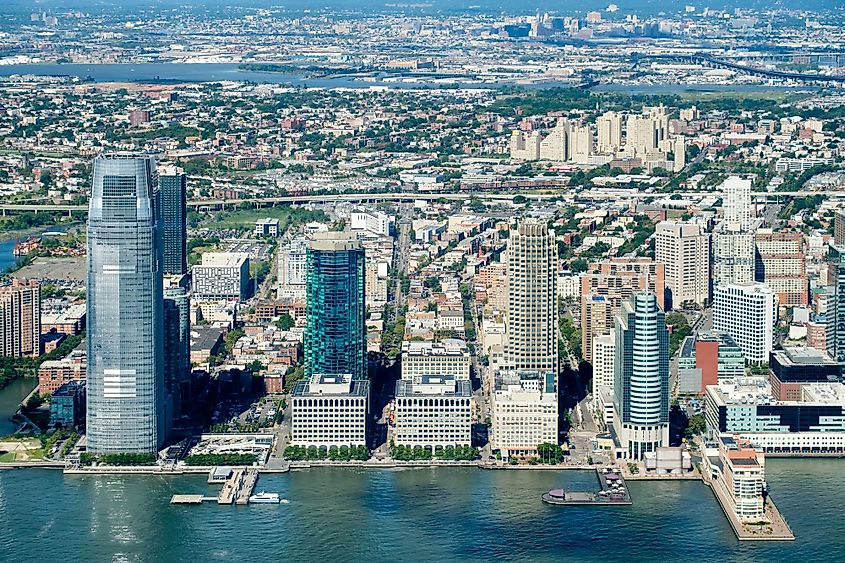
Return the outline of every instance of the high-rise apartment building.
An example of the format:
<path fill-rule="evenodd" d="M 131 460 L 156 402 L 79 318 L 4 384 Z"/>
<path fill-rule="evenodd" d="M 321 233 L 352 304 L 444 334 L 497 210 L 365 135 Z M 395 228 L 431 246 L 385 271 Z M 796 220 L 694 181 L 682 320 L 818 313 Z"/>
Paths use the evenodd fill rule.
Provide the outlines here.
<path fill-rule="evenodd" d="M 728 284 L 743 284 L 752 283 L 755 278 L 755 252 L 754 235 L 750 232 L 733 229 L 729 226 L 721 224 L 712 235 L 713 247 L 713 287 Z"/>
<path fill-rule="evenodd" d="M 88 366 L 87 425 L 88 451 L 95 454 L 122 453 L 155 453 L 163 442 L 166 425 L 164 419 L 164 376 L 162 244 L 160 227 L 158 194 L 155 190 L 155 163 L 152 157 L 108 156 L 95 159 L 93 184 L 90 197 L 87 236 L 88 264 L 87 270 Z"/>
<path fill-rule="evenodd" d="M 778 298 L 767 285 L 759 283 L 749 284 L 726 284 L 714 288 L 713 330 L 728 333 L 740 347 L 747 361 L 755 363 L 769 362 L 769 354 L 773 348 L 773 331 L 777 316 Z"/>
<path fill-rule="evenodd" d="M 549 134 L 540 141 L 539 154 L 539 159 L 561 162 L 571 159 L 569 136 L 571 127 L 569 121 L 565 118 L 560 118 L 555 127 L 551 130 Z"/>
<path fill-rule="evenodd" d="M 641 460 L 645 454 L 669 445 L 669 337 L 664 314 L 658 306 L 656 296 L 651 293 L 638 293 L 624 303 L 615 323 L 614 420 L 615 433 L 619 442 L 617 455 L 622 458 Z"/>
<path fill-rule="evenodd" d="M 832 283 L 827 301 L 827 312 L 826 316 L 827 326 L 825 342 L 827 350 L 831 357 L 838 362 L 845 365 L 845 246 L 831 245 L 829 250 L 828 263 Z"/>
<path fill-rule="evenodd" d="M 308 241 L 303 237 L 291 240 L 288 244 L 279 250 L 278 256 L 277 281 L 278 279 L 277 298 L 305 298 L 306 272 L 306 256 Z"/>
<path fill-rule="evenodd" d="M 682 307 L 686 302 L 703 306 L 709 295 L 709 270 L 710 260 L 709 237 L 698 224 L 675 221 L 665 221 L 657 224 L 655 235 L 655 261 L 665 266 L 665 284 L 670 303 L 666 303 L 666 309 Z"/>
<path fill-rule="evenodd" d="M 799 232 L 774 232 L 770 229 L 760 229 L 755 233 L 756 256 L 755 273 L 757 281 L 765 282 L 777 296 L 780 304 L 788 306 L 804 306 L 808 304 L 809 292 L 809 284 L 805 266 L 805 257 L 803 251 L 803 234 Z"/>
<path fill-rule="evenodd" d="M 367 332 L 365 326 L 365 252 L 356 234 L 347 232 L 325 232 L 315 234 L 308 247 L 306 274 L 306 325 L 304 337 L 306 374 L 309 378 L 314 374 L 351 374 L 353 380 L 367 379 Z"/>
<path fill-rule="evenodd" d="M 740 229 L 744 230 L 749 228 L 751 220 L 751 180 L 745 179 L 735 176 L 731 176 L 722 183 L 721 188 L 723 195 L 723 221 L 728 224 L 737 224 Z"/>
<path fill-rule="evenodd" d="M 10 285 L 0 286 L 0 335 L 2 339 L 0 343 L 0 356 L 15 357 L 38 357 L 41 352 L 41 323 L 40 284 L 35 280 L 13 279 Z"/>
<path fill-rule="evenodd" d="M 187 273 L 187 213 L 186 176 L 182 169 L 174 167 L 165 167 L 160 170 L 159 177 L 159 187 L 161 202 L 161 215 L 164 263 L 163 268 L 165 274 L 182 275 Z"/>
<path fill-rule="evenodd" d="M 612 389 L 614 384 L 615 356 L 615 330 L 608 334 L 604 334 L 593 339 L 592 357 L 593 361 L 592 365 L 593 369 L 592 376 L 592 392 L 594 402 L 599 396 L 600 388 L 605 387 Z"/>
<path fill-rule="evenodd" d="M 554 234 L 543 221 L 526 219 L 512 232 L 508 246 L 508 340 L 505 360 L 508 368 L 520 371 L 525 370 L 558 373 L 558 314 L 556 289 L 558 262 L 557 246 Z"/>
<path fill-rule="evenodd" d="M 581 275 L 581 310 L 582 352 L 588 362 L 592 362 L 592 339 L 596 336 L 609 333 L 613 329 L 614 315 L 621 309 L 622 303 L 636 293 L 646 291 L 654 293 L 662 310 L 664 305 L 665 283 L 665 265 L 647 258 L 613 258 L 604 262 L 590 265 L 587 272 Z"/>
<path fill-rule="evenodd" d="M 622 117 L 620 113 L 611 111 L 602 115 L 597 118 L 597 150 L 599 154 L 615 154 L 622 146 L 622 134 L 623 128 L 622 121 Z"/>
<path fill-rule="evenodd" d="M 723 194 L 723 220 L 717 227 L 713 234 L 713 287 L 728 284 L 743 284 L 752 283 L 755 278 L 755 249 L 751 221 L 751 181 L 734 176 L 726 179 L 721 186 Z"/>

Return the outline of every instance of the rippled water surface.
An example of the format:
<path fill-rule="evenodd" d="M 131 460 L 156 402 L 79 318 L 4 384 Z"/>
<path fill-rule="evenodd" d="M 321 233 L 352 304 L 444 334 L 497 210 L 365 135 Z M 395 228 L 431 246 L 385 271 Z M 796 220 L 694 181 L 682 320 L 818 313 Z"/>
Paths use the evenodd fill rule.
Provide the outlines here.
<path fill-rule="evenodd" d="M 845 491 L 840 485 L 845 461 L 771 460 L 766 463 L 773 495 L 799 539 L 789 543 L 738 543 L 710 490 L 698 482 L 629 483 L 635 505 L 628 507 L 552 507 L 539 502 L 540 493 L 557 485 L 586 490 L 597 486 L 594 473 L 566 471 L 487 471 L 457 468 L 398 470 L 316 469 L 260 477 L 258 490 L 278 492 L 289 504 L 224 507 L 209 503 L 199 506 L 172 506 L 167 503 L 173 493 L 216 494 L 218 487 L 206 485 L 204 477 L 149 477 L 65 476 L 59 471 L 35 470 L 0 471 L 0 561 L 382 561 L 479 561 L 495 559 L 522 561 L 786 561 L 845 561 L 845 522 L 842 517 Z"/>

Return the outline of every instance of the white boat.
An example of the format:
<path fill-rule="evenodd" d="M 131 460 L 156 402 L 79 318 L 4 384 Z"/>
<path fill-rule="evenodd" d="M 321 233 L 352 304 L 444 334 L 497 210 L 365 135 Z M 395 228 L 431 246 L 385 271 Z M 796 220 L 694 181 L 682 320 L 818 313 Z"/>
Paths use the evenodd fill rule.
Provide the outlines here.
<path fill-rule="evenodd" d="M 280 498 L 277 493 L 268 493 L 263 491 L 255 495 L 249 496 L 249 502 L 259 504 L 280 504 Z"/>

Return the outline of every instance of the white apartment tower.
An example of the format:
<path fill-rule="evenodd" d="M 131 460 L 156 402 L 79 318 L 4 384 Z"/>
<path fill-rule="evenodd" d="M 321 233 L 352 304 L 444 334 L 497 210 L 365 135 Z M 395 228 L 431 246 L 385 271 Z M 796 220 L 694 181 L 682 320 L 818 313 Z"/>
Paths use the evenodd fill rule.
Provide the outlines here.
<path fill-rule="evenodd" d="M 615 154 L 622 146 L 622 117 L 620 113 L 616 112 L 607 112 L 597 118 L 597 150 L 599 154 Z"/>
<path fill-rule="evenodd" d="M 665 265 L 665 286 L 670 292 L 672 308 L 676 308 L 685 303 L 695 303 L 702 306 L 709 295 L 709 237 L 698 224 L 675 221 L 663 221 L 658 224 L 655 233 L 655 261 Z"/>
<path fill-rule="evenodd" d="M 539 155 L 540 159 L 561 162 L 566 161 L 571 158 L 569 149 L 570 125 L 566 118 L 560 118 L 556 125 L 546 137 L 540 142 Z"/>
<path fill-rule="evenodd" d="M 512 234 L 509 241 L 507 266 L 508 282 L 508 339 L 505 360 L 509 369 L 558 373 L 558 318 L 556 285 L 558 265 L 557 245 L 554 234 L 543 221 L 525 219 Z"/>
<path fill-rule="evenodd" d="M 751 181 L 734 176 L 725 180 L 721 187 L 723 192 L 723 221 L 717 226 L 713 236 L 713 287 L 728 284 L 745 284 L 753 282 L 755 278 L 755 250 L 754 235 L 751 229 Z"/>
<path fill-rule="evenodd" d="M 755 363 L 769 362 L 769 354 L 773 348 L 773 330 L 777 315 L 778 301 L 775 293 L 765 283 L 750 283 L 748 284 L 728 284 L 714 287 L 713 330 L 725 332 L 732 336 L 748 361 Z"/>
<path fill-rule="evenodd" d="M 569 160 L 576 163 L 585 164 L 589 162 L 589 158 L 592 153 L 593 135 L 590 126 L 587 125 L 583 126 L 574 126 L 570 129 L 569 140 Z"/>

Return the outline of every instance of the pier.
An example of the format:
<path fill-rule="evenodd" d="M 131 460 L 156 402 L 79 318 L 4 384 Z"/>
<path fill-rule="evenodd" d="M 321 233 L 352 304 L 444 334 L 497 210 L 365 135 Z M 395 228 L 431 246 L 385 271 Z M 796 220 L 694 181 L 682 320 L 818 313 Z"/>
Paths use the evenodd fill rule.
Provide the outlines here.
<path fill-rule="evenodd" d="M 618 505 L 632 505 L 631 498 L 621 474 L 609 469 L 604 470 L 596 469 L 597 476 L 601 489 L 598 493 L 578 491 L 566 491 L 562 489 L 552 489 L 541 496 L 542 501 L 548 504 L 559 505 L 597 505 L 601 506 Z"/>

